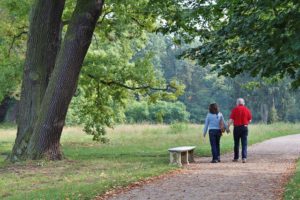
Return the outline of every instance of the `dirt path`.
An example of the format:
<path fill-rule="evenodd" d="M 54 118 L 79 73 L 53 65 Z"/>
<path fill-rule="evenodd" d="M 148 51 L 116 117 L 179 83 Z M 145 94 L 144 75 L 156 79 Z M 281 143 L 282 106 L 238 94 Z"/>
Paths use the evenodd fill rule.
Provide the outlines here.
<path fill-rule="evenodd" d="M 241 200 L 239 199 L 248 200 L 271 200 L 282 199 L 284 185 L 289 177 L 292 173 L 295 167 L 295 159 L 299 158 L 300 154 L 300 134 L 272 139 L 252 146 L 248 148 L 248 158 L 247 163 L 232 163 L 232 154 L 227 154 L 221 157 L 222 163 L 213 164 L 209 163 L 211 158 L 198 158 L 195 163 L 185 167 L 181 173 L 164 177 L 126 192 L 110 198 L 114 200 L 193 200 L 213 200 Z"/>

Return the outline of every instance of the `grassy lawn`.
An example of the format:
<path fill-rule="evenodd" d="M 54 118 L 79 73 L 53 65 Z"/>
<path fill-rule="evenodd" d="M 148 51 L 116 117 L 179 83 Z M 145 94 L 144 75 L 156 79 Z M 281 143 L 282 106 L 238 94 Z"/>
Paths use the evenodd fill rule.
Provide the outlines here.
<path fill-rule="evenodd" d="M 300 198 L 300 160 L 298 160 L 297 165 L 296 172 L 294 176 L 290 181 L 286 187 L 284 197 L 285 200 L 299 200 Z"/>
<path fill-rule="evenodd" d="M 111 141 L 107 144 L 101 144 L 93 142 L 89 136 L 82 132 L 81 128 L 75 127 L 65 128 L 62 137 L 62 148 L 67 159 L 56 162 L 45 161 L 25 162 L 12 165 L 5 162 L 4 159 L 11 149 L 15 136 L 16 131 L 14 127 L 6 127 L 0 128 L 0 199 L 90 199 L 112 188 L 123 186 L 136 181 L 161 174 L 176 169 L 168 165 L 169 157 L 167 149 L 171 147 L 185 145 L 193 145 L 197 146 L 196 155 L 201 156 L 210 156 L 210 148 L 208 140 L 204 144 L 202 138 L 202 126 L 197 125 L 179 126 L 153 125 L 121 125 L 109 131 L 108 136 Z M 291 134 L 299 133 L 300 128 L 300 124 L 287 124 L 279 123 L 270 125 L 251 125 L 249 135 L 249 143 L 252 144 L 274 137 Z M 222 154 L 232 150 L 233 143 L 231 134 L 223 137 L 221 141 Z"/>

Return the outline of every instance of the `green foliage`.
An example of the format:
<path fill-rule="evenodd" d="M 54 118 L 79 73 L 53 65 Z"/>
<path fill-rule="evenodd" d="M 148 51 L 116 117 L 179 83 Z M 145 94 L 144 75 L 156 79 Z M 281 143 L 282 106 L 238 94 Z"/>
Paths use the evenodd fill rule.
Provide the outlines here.
<path fill-rule="evenodd" d="M 279 74 L 281 78 L 287 76 L 293 79 L 293 86 L 296 87 L 300 86 L 300 53 L 300 39 L 299 35 L 300 31 L 300 3 L 294 0 L 274 1 L 259 1 L 255 2 L 248 0 L 246 1 L 238 0 L 229 3 L 228 1 L 217 1 L 204 4 L 198 4 L 186 9 L 191 12 L 190 16 L 194 21 L 198 21 L 199 17 L 204 19 L 206 26 L 194 26 L 194 30 L 186 29 L 192 35 L 197 33 L 201 41 L 201 45 L 186 52 L 186 56 L 198 61 L 201 66 L 212 66 L 219 74 L 233 77 L 246 71 L 255 76 L 271 77 Z M 184 23 L 189 25 L 189 20 Z"/>
<path fill-rule="evenodd" d="M 82 125 L 83 123 L 83 121 L 81 117 L 80 112 L 81 103 L 83 100 L 82 95 L 79 91 L 81 90 L 77 90 L 75 96 L 73 97 L 68 110 L 65 122 L 67 126 L 71 126 Z"/>
<path fill-rule="evenodd" d="M 129 104 L 128 105 L 125 112 L 126 117 L 126 121 L 130 123 L 140 123 L 144 122 L 159 123 L 168 123 L 168 124 L 176 122 L 187 122 L 189 119 L 189 114 L 186 110 L 186 108 L 184 104 L 180 102 L 176 102 L 172 103 L 172 102 L 161 101 L 148 105 L 148 103 L 144 101 L 140 102 L 133 102 Z"/>
<path fill-rule="evenodd" d="M 161 99 L 170 100 L 174 100 L 183 93 L 184 86 L 175 80 L 165 80 L 159 69 L 155 68 L 151 60 L 153 56 L 152 52 L 147 51 L 141 56 L 137 56 L 144 47 L 148 41 L 147 31 L 152 31 L 155 29 L 157 16 L 147 10 L 148 4 L 148 0 L 141 0 L 137 2 L 132 0 L 125 1 L 120 6 L 119 1 L 111 0 L 105 2 L 104 10 L 94 34 L 93 41 L 85 60 L 79 83 L 80 98 L 77 102 L 77 113 L 81 123 L 85 124 L 85 131 L 94 136 L 93 140 L 103 140 L 105 132 L 105 126 L 111 127 L 116 123 L 124 121 L 124 108 L 129 100 L 135 97 L 140 98 L 144 98 L 151 102 L 155 102 Z M 67 8 L 64 13 L 64 17 L 67 21 L 70 15 Z M 67 5 L 72 7 L 73 3 L 69 1 Z"/>
<path fill-rule="evenodd" d="M 11 57 L 10 59 L 4 59 L 0 61 L 0 69 L 1 73 L 0 74 L 0 102 L 7 96 L 14 97 L 19 100 L 20 91 L 21 75 L 22 69 L 21 71 L 22 61 L 16 57 L 14 61 Z"/>
<path fill-rule="evenodd" d="M 183 103 L 179 102 L 172 103 L 161 101 L 160 101 L 155 104 L 151 104 L 149 107 L 149 116 L 150 120 L 154 122 L 156 121 L 166 123 L 170 123 L 178 121 L 179 122 L 187 122 L 189 118 L 189 114 L 186 110 L 186 106 Z"/>
<path fill-rule="evenodd" d="M 176 45 L 169 36 L 162 36 L 161 34 L 153 35 L 151 34 L 148 42 L 144 50 L 139 52 L 137 56 L 143 56 L 148 51 L 153 52 L 152 62 L 155 67 L 162 71 L 165 79 L 169 80 L 175 78 L 186 86 L 184 94 L 178 99 L 186 105 L 187 110 L 190 114 L 190 122 L 203 122 L 205 116 L 208 111 L 208 105 L 213 102 L 217 102 L 226 119 L 228 117 L 231 110 L 235 105 L 236 98 L 245 97 L 247 105 L 253 111 L 254 121 L 262 121 L 265 123 L 270 123 L 272 117 L 273 98 L 277 114 L 277 120 L 281 120 L 288 121 L 294 118 L 296 121 L 299 111 L 295 112 L 295 108 L 289 110 L 289 107 L 296 107 L 295 100 L 300 91 L 290 91 L 290 79 L 281 80 L 279 76 L 274 76 L 271 78 L 252 78 L 249 74 L 245 73 L 233 78 L 218 76 L 218 72 L 212 71 L 212 67 L 201 68 L 197 66 L 197 63 L 186 60 L 178 60 L 176 57 L 186 49 L 199 44 L 195 43 L 190 45 L 184 44 L 180 46 Z M 162 112 L 156 113 L 158 121 L 162 121 Z M 262 107 L 266 107 L 267 116 L 263 116 Z"/>
<path fill-rule="evenodd" d="M 128 0 L 121 3 L 116 0 L 107 0 L 105 4 L 102 15 L 99 20 L 94 34 L 92 44 L 84 63 L 84 68 L 79 83 L 80 97 L 73 101 L 70 111 L 67 118 L 67 124 L 75 124 L 82 123 L 86 124 L 85 130 L 90 134 L 94 135 L 94 139 L 101 140 L 101 137 L 105 132 L 104 126 L 111 126 L 116 122 L 122 121 L 124 117 L 122 110 L 126 103 L 127 99 L 131 99 L 135 95 L 143 97 L 149 96 L 149 101 L 155 102 L 160 99 L 174 100 L 183 93 L 184 86 L 175 80 L 170 80 L 166 81 L 159 70 L 155 69 L 151 62 L 152 52 L 146 52 L 144 56 L 140 57 L 135 56 L 140 50 L 144 48 L 148 38 L 146 32 L 155 30 L 157 25 L 157 17 L 154 10 L 149 13 L 149 0 Z M 33 2 L 29 0 L 9 0 L 0 3 L 1 8 L 0 13 L 1 20 L 0 41 L 0 68 L 1 72 L 0 81 L 0 101 L 6 96 L 14 95 L 19 93 L 19 87 L 21 80 L 21 68 L 25 55 L 29 13 L 30 8 Z M 76 2 L 67 0 L 65 6 L 63 14 L 63 22 L 62 37 L 64 37 L 68 25 Z"/>
<path fill-rule="evenodd" d="M 134 101 L 132 103 L 128 104 L 128 105 L 125 111 L 126 118 L 126 122 L 131 123 L 139 123 L 148 122 L 150 121 L 149 114 L 149 110 L 148 103 L 145 101 L 140 102 Z"/>
<path fill-rule="evenodd" d="M 146 98 L 151 102 L 155 102 L 160 99 L 174 100 L 178 96 L 182 94 L 184 87 L 175 80 L 166 83 L 159 70 L 155 68 L 151 62 L 152 56 L 148 53 L 142 57 L 135 56 L 138 50 L 144 46 L 147 41 L 146 35 L 142 32 L 139 38 L 134 39 L 128 38 L 126 34 L 116 36 L 113 43 L 109 39 L 100 37 L 100 34 L 94 36 L 95 40 L 86 57 L 79 83 L 80 96 L 79 100 L 72 102 L 77 104 L 76 112 L 81 123 L 85 124 L 85 131 L 94 136 L 93 140 L 101 140 L 105 141 L 104 137 L 105 133 L 105 126 L 112 127 L 115 123 L 124 121 L 124 107 L 126 106 L 128 99 L 132 99 L 135 96 L 139 98 Z M 96 44 L 101 40 L 101 48 Z"/>
<path fill-rule="evenodd" d="M 295 33 L 299 32 L 298 20 L 299 14 L 299 3 L 289 0 L 282 2 L 269 3 L 244 1 L 234 1 L 230 3 L 223 1 L 217 1 L 213 4 L 191 1 L 127 0 L 121 3 L 116 0 L 105 1 L 104 8 L 94 34 L 92 44 L 85 60 L 78 88 L 78 93 L 71 104 L 66 123 L 70 124 L 86 124 L 85 130 L 90 134 L 94 135 L 94 139 L 100 140 L 105 132 L 104 126 L 112 126 L 125 120 L 124 107 L 134 99 L 143 100 L 154 103 L 160 100 L 173 101 L 177 99 L 186 106 L 186 111 L 178 104 L 179 108 L 173 114 L 169 114 L 164 107 L 172 108 L 159 102 L 156 106 L 142 102 L 147 107 L 148 111 L 143 110 L 142 106 L 135 108 L 129 116 L 133 116 L 133 120 L 126 117 L 128 122 L 143 121 L 171 123 L 176 119 L 168 115 L 177 115 L 184 116 L 179 121 L 188 119 L 192 122 L 202 122 L 207 112 L 207 106 L 212 102 L 219 103 L 222 113 L 227 117 L 237 97 L 245 97 L 247 103 L 253 111 L 255 121 L 261 121 L 261 105 L 265 103 L 270 114 L 269 121 L 283 120 L 296 122 L 300 120 L 299 99 L 299 91 L 292 92 L 287 90 L 290 80 L 286 79 L 282 82 L 273 81 L 281 77 L 274 75 L 281 66 L 288 66 L 279 72 L 297 75 L 297 64 L 299 60 L 299 36 Z M 9 0 L 0 2 L 1 29 L 0 34 L 0 101 L 6 96 L 13 96 L 18 98 L 21 79 L 22 65 L 25 54 L 29 11 L 32 1 L 24 0 Z M 246 73 L 234 79 L 218 77 L 218 73 L 228 75 L 241 74 L 243 70 L 273 76 L 273 78 L 261 80 L 249 77 Z M 76 2 L 67 0 L 63 16 L 64 28 L 63 37 Z M 192 49 L 188 53 L 189 57 L 197 61 L 175 59 L 188 49 Z M 176 33 L 171 35 L 149 34 L 154 31 L 171 32 Z M 202 66 L 209 64 L 208 68 L 199 68 L 198 64 Z M 193 41 L 189 46 L 182 41 Z M 182 113 L 186 112 L 190 113 L 189 117 Z M 274 111 L 271 102 L 274 98 Z"/>
<path fill-rule="evenodd" d="M 27 35 L 27 30 L 28 24 L 27 19 L 31 2 L 26 0 L 22 0 L 18 1 L 14 0 L 7 1 L 0 1 L 0 19 L 1 17 L 0 26 L 0 72 L 0 102 L 7 96 L 13 96 L 18 98 L 19 94 L 19 86 L 21 82 L 21 75 L 22 71 L 21 67 L 24 59 L 25 49 L 24 47 L 25 43 L 25 39 Z"/>
<path fill-rule="evenodd" d="M 299 92 L 295 94 L 294 98 L 292 98 L 288 99 L 289 104 L 286 109 L 287 109 L 287 112 L 285 116 L 285 121 L 294 122 L 299 122 L 300 120 L 300 109 L 298 105 L 299 105 L 300 101 L 300 96 Z M 285 100 L 287 100 L 286 98 Z"/>
<path fill-rule="evenodd" d="M 279 77 L 261 80 L 251 78 L 245 74 L 235 79 L 230 79 L 216 76 L 220 72 L 215 66 L 204 69 L 194 66 L 198 63 L 183 60 L 179 60 L 175 58 L 188 48 L 199 46 L 205 50 L 204 45 L 214 42 L 218 45 L 234 45 L 235 40 L 229 40 L 223 44 L 221 40 L 228 40 L 224 38 L 219 38 L 218 34 L 230 20 L 218 21 L 224 16 L 221 7 L 226 6 L 230 9 L 234 7 L 241 9 L 247 2 L 240 7 L 236 1 L 232 6 L 221 1 L 214 5 L 207 4 L 205 6 L 195 3 L 192 8 L 187 1 L 180 6 L 176 2 L 146 1 L 141 1 L 139 5 L 130 4 L 130 1 L 126 1 L 124 7 L 115 6 L 114 1 L 108 1 L 105 8 L 101 24 L 102 30 L 97 29 L 92 46 L 87 57 L 80 82 L 80 86 L 85 96 L 85 103 L 77 105 L 83 109 L 82 119 L 88 119 L 92 116 L 89 124 L 97 123 L 101 117 L 107 118 L 100 123 L 111 125 L 124 119 L 122 115 L 124 105 L 132 98 L 143 99 L 147 94 L 149 102 L 155 102 L 160 99 L 165 98 L 173 99 L 182 93 L 183 88 L 179 83 L 186 84 L 186 93 L 178 99 L 186 105 L 192 122 L 198 122 L 204 119 L 209 103 L 214 102 L 220 103 L 221 111 L 225 116 L 229 116 L 230 109 L 234 106 L 235 99 L 243 96 L 253 112 L 255 121 L 261 121 L 261 105 L 266 104 L 269 114 L 267 121 L 296 119 L 297 113 L 291 115 L 292 109 L 288 111 L 289 105 L 295 97 L 287 88 L 290 84 L 273 81 Z M 201 33 L 199 39 L 201 43 L 197 42 L 190 45 L 179 46 L 173 42 L 173 37 L 158 35 L 148 35 L 144 30 L 152 30 L 158 24 L 154 23 L 151 12 L 158 14 L 167 22 L 160 30 L 164 32 L 170 32 L 179 31 L 179 35 L 183 36 L 184 31 L 194 38 Z M 121 87 L 120 83 L 132 87 L 148 85 L 155 88 L 166 84 L 163 77 L 177 88 L 175 94 L 150 90 L 129 91 Z M 142 116 L 135 121 L 147 121 L 165 122 L 164 117 L 166 115 L 164 109 L 158 110 L 147 119 L 148 112 L 137 106 L 134 111 L 133 118 L 137 118 L 139 111 Z M 100 93 L 105 97 L 100 101 L 104 101 L 102 112 L 98 112 L 98 107 L 95 103 L 96 88 L 100 88 Z M 212 31 L 205 26 L 199 28 L 199 20 L 192 20 L 200 15 L 216 30 Z M 275 97 L 275 108 L 278 117 L 274 118 L 271 101 Z M 140 15 L 134 14 L 131 10 L 139 10 Z M 142 20 L 146 27 L 141 26 L 138 20 Z M 230 17 L 235 15 L 231 12 L 240 12 L 230 10 Z M 227 52 L 227 56 L 232 56 L 234 52 Z M 109 88 L 117 92 L 108 92 Z M 183 39 L 189 39 L 184 34 Z M 133 119 L 126 120 L 134 123 Z M 219 48 L 230 49 L 225 46 Z M 202 59 L 210 58 L 209 55 Z M 238 18 L 239 21 L 245 18 Z M 166 12 L 168 8 L 171 12 Z M 196 30 L 202 30 L 194 32 L 196 26 Z M 210 71 L 215 68 L 215 72 Z M 90 114 L 85 111 L 90 110 Z"/>

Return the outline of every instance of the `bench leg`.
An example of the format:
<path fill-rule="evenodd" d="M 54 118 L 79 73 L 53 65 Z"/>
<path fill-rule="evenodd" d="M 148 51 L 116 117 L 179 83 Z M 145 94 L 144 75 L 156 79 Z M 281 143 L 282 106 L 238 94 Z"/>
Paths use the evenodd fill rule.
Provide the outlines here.
<path fill-rule="evenodd" d="M 180 167 L 182 166 L 181 159 L 181 153 L 179 152 L 170 152 L 170 165 L 174 165 L 174 164 L 179 166 Z"/>
<path fill-rule="evenodd" d="M 195 162 L 194 159 L 194 150 L 190 150 L 188 156 L 189 163 L 190 162 Z"/>
<path fill-rule="evenodd" d="M 189 155 L 188 151 L 184 152 L 181 152 L 182 160 L 183 163 L 188 164 L 189 164 Z"/>

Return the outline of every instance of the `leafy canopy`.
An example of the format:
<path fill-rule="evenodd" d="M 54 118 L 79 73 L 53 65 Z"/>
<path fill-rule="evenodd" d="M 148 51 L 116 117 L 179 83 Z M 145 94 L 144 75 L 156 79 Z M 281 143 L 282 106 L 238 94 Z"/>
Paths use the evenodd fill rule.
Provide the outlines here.
<path fill-rule="evenodd" d="M 167 19 L 164 26 L 163 31 L 168 32 L 174 32 L 187 40 L 198 38 L 202 44 L 185 52 L 185 56 L 198 61 L 200 66 L 212 66 L 219 74 L 233 77 L 244 72 L 248 72 L 253 76 L 271 77 L 275 75 L 282 77 L 287 76 L 293 79 L 293 87 L 300 87 L 300 2 L 297 0 L 267 0 L 263 1 L 243 0 L 232 0 L 234 1 L 222 0 L 211 1 L 205 0 L 189 0 L 176 2 L 181 5 L 181 9 L 177 9 L 173 15 L 173 19 L 166 14 Z"/>

